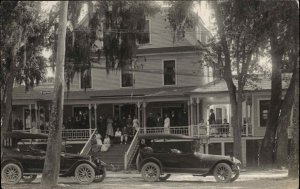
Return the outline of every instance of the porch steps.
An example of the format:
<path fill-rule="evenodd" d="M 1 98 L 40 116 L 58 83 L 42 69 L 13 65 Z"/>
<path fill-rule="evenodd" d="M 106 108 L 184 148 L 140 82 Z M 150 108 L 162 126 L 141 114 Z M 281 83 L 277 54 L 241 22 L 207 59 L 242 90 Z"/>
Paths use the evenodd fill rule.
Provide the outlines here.
<path fill-rule="evenodd" d="M 107 164 L 107 170 L 114 171 L 124 170 L 124 157 L 125 153 L 128 149 L 129 148 L 129 144 L 113 144 L 107 152 L 100 152 L 100 151 L 95 153 L 95 156 L 100 158 L 101 160 Z"/>

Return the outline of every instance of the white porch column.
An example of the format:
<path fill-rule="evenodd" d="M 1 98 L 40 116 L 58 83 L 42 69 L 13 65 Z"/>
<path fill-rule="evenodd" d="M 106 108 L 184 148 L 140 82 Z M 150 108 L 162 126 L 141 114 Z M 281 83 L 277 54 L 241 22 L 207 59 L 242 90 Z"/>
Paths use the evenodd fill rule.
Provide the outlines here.
<path fill-rule="evenodd" d="M 94 115 L 95 121 L 94 119 L 95 123 L 95 129 L 97 129 L 97 104 L 94 104 Z"/>
<path fill-rule="evenodd" d="M 137 105 L 137 118 L 139 122 L 139 125 L 142 125 L 140 124 L 141 122 L 141 118 L 140 120 L 141 117 L 140 112 L 140 108 L 141 104 L 138 100 Z"/>
<path fill-rule="evenodd" d="M 194 115 L 195 117 L 194 111 L 194 107 L 193 98 L 189 99 L 191 100 L 190 104 L 191 110 L 191 121 L 190 132 L 190 136 L 193 136 L 193 128 L 195 123 L 194 120 Z"/>
<path fill-rule="evenodd" d="M 146 106 L 147 106 L 146 102 L 143 102 L 143 121 L 144 133 L 146 133 Z"/>
<path fill-rule="evenodd" d="M 29 111 L 30 119 L 28 120 L 30 120 L 29 124 L 30 130 L 31 132 L 32 124 L 32 115 L 31 108 L 31 104 L 29 104 Z"/>
<path fill-rule="evenodd" d="M 88 107 L 89 111 L 89 135 L 90 137 L 92 133 L 91 128 L 91 105 L 90 103 Z"/>
<path fill-rule="evenodd" d="M 198 125 L 200 122 L 200 115 L 199 106 L 200 100 L 198 96 L 196 99 L 196 109 L 197 107 L 196 112 L 196 119 L 197 117 L 196 121 Z"/>
<path fill-rule="evenodd" d="M 190 101 L 187 101 L 187 105 L 188 109 L 187 107 L 188 111 L 188 124 L 190 127 L 191 123 L 191 116 L 190 105 Z"/>
<path fill-rule="evenodd" d="M 35 103 L 35 119 L 36 129 L 39 129 L 39 125 L 38 122 L 39 124 L 38 115 L 38 111 L 37 113 L 38 109 L 37 103 Z"/>

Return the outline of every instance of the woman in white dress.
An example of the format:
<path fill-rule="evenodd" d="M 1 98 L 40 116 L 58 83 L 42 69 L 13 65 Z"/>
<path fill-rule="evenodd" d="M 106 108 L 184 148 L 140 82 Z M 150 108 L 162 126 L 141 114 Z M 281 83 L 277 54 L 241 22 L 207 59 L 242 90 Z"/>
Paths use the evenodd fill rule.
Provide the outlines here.
<path fill-rule="evenodd" d="M 96 135 L 96 140 L 98 148 L 100 148 L 101 150 L 102 142 L 101 138 L 102 138 L 100 134 L 97 132 L 96 131 L 95 137 Z"/>
<path fill-rule="evenodd" d="M 109 118 L 108 116 L 107 120 L 107 124 L 106 135 L 111 136 L 109 137 L 113 137 L 114 136 L 113 125 L 113 121 L 110 116 Z"/>
<path fill-rule="evenodd" d="M 136 117 L 135 115 L 133 118 L 133 126 L 135 130 L 134 133 L 136 133 L 138 131 L 139 127 L 139 122 L 137 118 Z"/>
<path fill-rule="evenodd" d="M 111 145 L 110 140 L 110 138 L 107 134 L 106 136 L 101 147 L 101 152 L 105 152 L 108 151 Z"/>

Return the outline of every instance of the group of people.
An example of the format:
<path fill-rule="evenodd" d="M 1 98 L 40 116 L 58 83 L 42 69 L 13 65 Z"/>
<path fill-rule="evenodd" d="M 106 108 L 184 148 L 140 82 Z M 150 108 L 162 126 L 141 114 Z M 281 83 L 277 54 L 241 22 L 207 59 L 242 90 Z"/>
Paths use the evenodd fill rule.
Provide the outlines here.
<path fill-rule="evenodd" d="M 138 120 L 135 116 L 131 117 L 131 115 L 128 115 L 127 118 L 124 115 L 120 121 L 117 119 L 112 119 L 111 115 L 106 118 L 102 117 L 104 116 L 99 116 L 97 128 L 95 135 L 93 136 L 92 145 L 92 151 L 95 152 L 99 151 L 104 152 L 108 151 L 111 146 L 112 143 L 119 144 L 127 144 L 137 131 L 139 129 L 140 125 Z M 105 136 L 104 140 L 101 136 Z"/>
<path fill-rule="evenodd" d="M 167 127 L 167 128 L 175 126 L 183 126 L 188 124 L 188 117 L 186 113 L 187 112 L 180 112 L 176 114 L 175 111 L 171 111 L 170 117 L 168 113 L 164 114 L 164 117 L 162 117 L 160 113 L 156 114 L 156 116 L 153 115 L 153 113 L 149 113 L 149 116 L 147 117 L 146 126 L 151 128 L 152 127 Z"/>

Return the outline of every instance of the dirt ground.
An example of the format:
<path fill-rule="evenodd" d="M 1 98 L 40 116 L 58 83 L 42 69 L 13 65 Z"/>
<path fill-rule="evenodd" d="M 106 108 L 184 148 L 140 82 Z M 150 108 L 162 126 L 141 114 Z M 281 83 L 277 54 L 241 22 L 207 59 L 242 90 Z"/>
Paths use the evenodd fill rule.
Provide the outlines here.
<path fill-rule="evenodd" d="M 137 172 L 133 171 L 128 173 L 122 172 L 108 172 L 107 177 L 103 182 L 99 183 L 93 183 L 89 185 L 81 185 L 76 182 L 73 178 L 59 178 L 60 186 L 58 188 L 91 189 L 143 189 L 170 189 L 174 188 L 195 189 L 218 189 L 222 188 L 227 189 L 299 189 L 299 179 L 293 179 L 287 178 L 287 170 L 245 170 L 241 172 L 239 179 L 234 182 L 230 183 L 217 183 L 213 177 L 200 177 L 194 176 L 187 174 L 175 174 L 170 177 L 166 182 L 155 182 L 153 183 L 145 182 L 142 178 Z M 40 174 L 37 179 L 31 184 L 20 183 L 14 186 L 10 186 L 3 184 L 1 188 L 10 189 L 32 189 L 39 188 L 40 180 Z"/>

